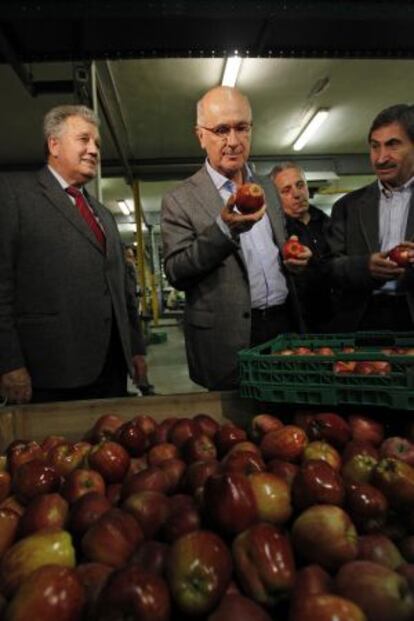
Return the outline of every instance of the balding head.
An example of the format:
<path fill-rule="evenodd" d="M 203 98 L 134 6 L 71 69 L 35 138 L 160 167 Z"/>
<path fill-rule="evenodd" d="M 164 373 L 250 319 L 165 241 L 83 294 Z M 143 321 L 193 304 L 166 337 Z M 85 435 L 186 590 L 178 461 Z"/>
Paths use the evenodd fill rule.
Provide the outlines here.
<path fill-rule="evenodd" d="M 248 98 L 235 88 L 220 86 L 208 91 L 197 104 L 197 122 L 196 131 L 201 147 L 206 151 L 209 163 L 213 168 L 226 177 L 240 184 L 243 180 L 243 173 L 250 151 L 251 128 L 252 114 Z"/>

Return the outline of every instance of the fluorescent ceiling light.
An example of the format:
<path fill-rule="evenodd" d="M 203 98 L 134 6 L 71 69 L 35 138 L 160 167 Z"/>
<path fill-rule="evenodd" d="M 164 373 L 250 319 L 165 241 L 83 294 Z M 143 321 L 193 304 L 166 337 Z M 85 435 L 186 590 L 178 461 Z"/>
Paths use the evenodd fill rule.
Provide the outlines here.
<path fill-rule="evenodd" d="M 130 210 L 128 205 L 126 201 L 124 200 L 118 200 L 117 203 L 120 210 L 125 216 L 129 216 L 130 214 Z"/>
<path fill-rule="evenodd" d="M 236 83 L 242 60 L 237 54 L 237 51 L 235 56 L 227 58 L 222 80 L 222 86 L 234 87 Z"/>
<path fill-rule="evenodd" d="M 298 137 L 293 146 L 294 151 L 300 151 L 315 133 L 326 119 L 329 113 L 329 109 L 324 109 L 320 108 L 315 114 L 305 128 Z"/>

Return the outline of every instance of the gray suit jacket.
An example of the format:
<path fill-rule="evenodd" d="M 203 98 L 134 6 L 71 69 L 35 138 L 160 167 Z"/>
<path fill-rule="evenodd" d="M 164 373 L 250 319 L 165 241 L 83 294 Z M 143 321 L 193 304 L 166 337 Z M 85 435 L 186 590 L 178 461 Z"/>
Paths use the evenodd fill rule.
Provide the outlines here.
<path fill-rule="evenodd" d="M 237 351 L 250 346 L 251 312 L 250 293 L 247 272 L 240 247 L 223 233 L 215 222 L 223 206 L 223 202 L 206 169 L 202 169 L 163 197 L 161 224 L 164 252 L 164 264 L 167 277 L 173 286 L 186 292 L 185 320 L 184 324 L 187 356 L 191 378 L 196 382 L 209 388 L 233 388 L 237 382 Z M 268 214 L 276 243 L 280 248 L 286 239 L 284 218 L 271 181 L 260 177 L 256 181 L 265 189 Z M 294 294 L 295 314 L 299 316 L 296 299 Z M 286 274 L 288 284 L 294 289 L 290 276 Z"/>
<path fill-rule="evenodd" d="M 379 281 L 371 276 L 369 269 L 369 256 L 380 251 L 379 226 L 379 203 L 380 199 L 378 183 L 375 182 L 341 198 L 333 207 L 327 239 L 331 249 L 332 257 L 327 265 L 333 286 L 339 291 L 336 296 L 337 314 L 333 327 L 335 331 L 348 331 L 357 330 L 370 298 L 372 291 L 380 286 Z M 411 315 L 414 321 L 414 270 L 405 270 L 404 283 L 408 293 L 408 299 Z M 411 198 L 408 220 L 404 241 L 413 240 L 414 232 L 414 191 Z"/>
<path fill-rule="evenodd" d="M 103 367 L 109 343 L 112 321 L 116 321 L 128 367 L 131 372 L 131 343 L 133 353 L 143 353 L 139 332 L 136 327 L 136 309 L 127 308 L 125 292 L 125 265 L 119 235 L 111 213 L 93 198 L 87 196 L 106 233 L 107 251 L 105 256 L 90 229 L 47 167 L 36 173 L 5 174 L 0 176 L 0 374 L 24 366 L 29 370 L 34 386 L 40 388 L 70 388 L 89 384 L 96 379 Z"/>

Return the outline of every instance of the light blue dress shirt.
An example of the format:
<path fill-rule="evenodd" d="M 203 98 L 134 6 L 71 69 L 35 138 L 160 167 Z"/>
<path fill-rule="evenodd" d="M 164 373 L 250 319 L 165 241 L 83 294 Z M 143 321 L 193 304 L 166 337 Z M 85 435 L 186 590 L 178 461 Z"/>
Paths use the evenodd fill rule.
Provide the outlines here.
<path fill-rule="evenodd" d="M 252 308 L 264 309 L 271 306 L 284 304 L 288 295 L 288 290 L 286 280 L 280 268 L 279 255 L 279 250 L 273 239 L 273 235 L 269 218 L 265 212 L 265 216 L 248 231 L 240 234 L 240 244 L 248 275 Z M 206 160 L 206 169 L 225 204 L 230 196 L 237 190 L 233 182 L 218 172 Z M 216 222 L 225 235 L 232 237 L 229 228 L 218 215 Z M 246 172 L 245 177 L 247 181 L 252 180 L 251 170 L 246 166 Z"/>

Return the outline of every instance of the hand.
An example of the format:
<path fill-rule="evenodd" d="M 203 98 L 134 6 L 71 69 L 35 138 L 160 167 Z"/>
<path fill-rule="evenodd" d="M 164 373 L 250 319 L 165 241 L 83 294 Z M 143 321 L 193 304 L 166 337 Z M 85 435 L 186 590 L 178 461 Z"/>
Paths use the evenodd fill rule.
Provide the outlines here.
<path fill-rule="evenodd" d="M 136 355 L 132 357 L 132 361 L 134 369 L 134 375 L 132 379 L 137 386 L 147 383 L 147 368 L 146 359 L 144 355 Z"/>
<path fill-rule="evenodd" d="M 308 247 L 304 246 L 304 251 L 297 255 L 297 258 L 293 258 L 284 260 L 284 264 L 288 270 L 292 273 L 299 273 L 303 272 L 306 268 L 312 256 L 312 250 Z"/>
<path fill-rule="evenodd" d="M 386 281 L 398 278 L 400 276 L 404 273 L 404 268 L 399 267 L 396 263 L 390 260 L 385 252 L 378 252 L 372 254 L 369 259 L 369 269 L 373 277 L 380 280 Z"/>
<path fill-rule="evenodd" d="M 31 378 L 26 368 L 22 367 L 3 374 L 0 377 L 0 395 L 4 398 L 6 398 L 8 403 L 15 403 L 20 404 L 30 402 L 32 395 L 32 387 Z"/>
<path fill-rule="evenodd" d="M 238 235 L 251 229 L 255 223 L 262 219 L 266 210 L 266 204 L 259 210 L 251 214 L 244 215 L 234 210 L 235 204 L 235 195 L 231 195 L 221 212 L 221 217 L 230 230 L 233 235 Z"/>

